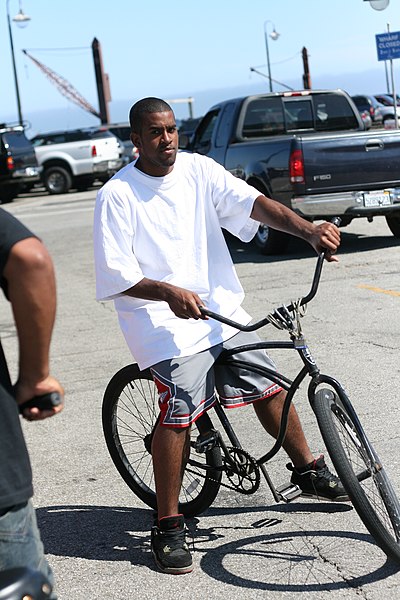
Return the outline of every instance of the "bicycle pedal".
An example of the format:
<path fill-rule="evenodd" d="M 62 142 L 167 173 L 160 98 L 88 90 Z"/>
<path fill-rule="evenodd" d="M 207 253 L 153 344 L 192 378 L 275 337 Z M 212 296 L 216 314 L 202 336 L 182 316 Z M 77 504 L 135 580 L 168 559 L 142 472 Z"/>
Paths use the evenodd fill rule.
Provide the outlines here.
<path fill-rule="evenodd" d="M 280 499 L 288 503 L 292 501 L 302 495 L 302 491 L 298 485 L 290 483 L 281 486 L 276 489 L 277 492 L 280 497 Z"/>
<path fill-rule="evenodd" d="M 205 453 L 209 451 L 217 445 L 219 438 L 218 432 L 212 428 L 210 431 L 204 434 L 199 435 L 196 440 L 194 444 L 194 449 L 199 453 Z"/>

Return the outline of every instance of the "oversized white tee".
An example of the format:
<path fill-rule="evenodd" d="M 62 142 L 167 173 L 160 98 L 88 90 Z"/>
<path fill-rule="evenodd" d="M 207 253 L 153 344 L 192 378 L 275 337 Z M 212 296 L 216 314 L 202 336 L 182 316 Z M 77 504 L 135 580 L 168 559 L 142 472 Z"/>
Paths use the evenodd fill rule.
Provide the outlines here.
<path fill-rule="evenodd" d="M 142 369 L 166 359 L 198 353 L 232 337 L 238 331 L 213 319 L 201 320 L 177 318 L 165 301 L 153 301 L 132 297 L 122 293 L 145 278 L 166 282 L 196 292 L 209 309 L 244 324 L 250 322 L 250 316 L 240 307 L 245 294 L 239 281 L 222 232 L 221 226 L 247 243 L 255 234 L 259 224 L 250 218 L 254 201 L 261 193 L 235 177 L 212 159 L 196 154 L 178 152 L 173 170 L 165 177 L 154 177 L 144 174 L 131 163 L 122 169 L 100 189 L 97 195 L 94 218 L 94 245 L 96 280 L 96 297 L 99 301 L 113 299 L 122 331 L 132 355 Z"/>

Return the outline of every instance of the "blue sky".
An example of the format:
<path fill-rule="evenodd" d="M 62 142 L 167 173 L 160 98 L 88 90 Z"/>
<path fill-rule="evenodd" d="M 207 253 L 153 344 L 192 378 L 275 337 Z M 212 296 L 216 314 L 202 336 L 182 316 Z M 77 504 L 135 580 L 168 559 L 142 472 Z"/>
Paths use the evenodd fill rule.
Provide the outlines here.
<path fill-rule="evenodd" d="M 109 76 L 112 96 L 110 111 L 112 121 L 126 120 L 131 103 L 142 97 L 152 94 L 167 99 L 194 97 L 194 116 L 200 116 L 215 102 L 231 96 L 268 91 L 268 79 L 250 71 L 250 66 L 267 75 L 264 26 L 270 34 L 274 25 L 280 36 L 277 41 L 269 40 L 272 78 L 294 88 L 302 88 L 302 69 L 301 50 L 304 45 L 308 49 L 312 87 L 329 88 L 341 87 L 352 93 L 375 93 L 386 91 L 385 63 L 377 61 L 375 34 L 385 32 L 389 22 L 391 31 L 400 31 L 400 0 L 391 0 L 386 10 L 374 11 L 368 2 L 361 0 L 204 0 L 200 2 L 189 0 L 150 1 L 118 0 L 21 0 L 21 7 L 32 19 L 23 30 L 12 24 L 23 117 L 31 123 L 32 134 L 42 130 L 98 124 L 98 120 L 63 97 L 56 88 L 21 50 L 25 48 L 36 58 L 68 81 L 97 109 L 98 104 L 91 48 L 94 36 L 101 42 L 104 67 Z M 12 17 L 19 11 L 19 0 L 0 0 L 0 42 L 1 70 L 0 121 L 17 120 L 17 112 L 6 7 Z M 178 119 L 189 116 L 187 103 L 173 105 Z M 400 88 L 400 60 L 394 60 L 396 88 Z M 283 88 L 275 84 L 276 91 Z"/>

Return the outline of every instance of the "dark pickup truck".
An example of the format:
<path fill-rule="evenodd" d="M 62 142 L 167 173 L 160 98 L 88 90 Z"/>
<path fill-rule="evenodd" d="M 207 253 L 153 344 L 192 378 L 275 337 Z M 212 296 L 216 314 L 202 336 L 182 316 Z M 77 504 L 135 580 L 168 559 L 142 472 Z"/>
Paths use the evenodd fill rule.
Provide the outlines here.
<path fill-rule="evenodd" d="M 4 124 L 0 124 L 0 203 L 7 203 L 12 201 L 19 193 L 25 189 L 30 189 L 36 182 L 40 181 L 40 175 L 42 168 L 38 164 L 32 143 L 27 139 L 22 126 L 7 126 Z"/>
<path fill-rule="evenodd" d="M 263 193 L 283 203 L 308 220 L 327 220 L 334 216 L 341 216 L 343 227 L 356 218 L 365 217 L 371 222 L 375 216 L 385 215 L 389 227 L 394 236 L 400 237 L 400 131 L 379 129 L 366 131 L 358 111 L 348 94 L 341 90 L 303 90 L 251 96 L 227 100 L 216 105 L 203 117 L 190 141 L 183 138 L 180 143 L 182 149 L 210 156 L 223 165 L 236 176 L 245 180 Z M 283 254 L 290 239 L 287 235 L 261 225 L 255 241 L 264 254 Z"/>

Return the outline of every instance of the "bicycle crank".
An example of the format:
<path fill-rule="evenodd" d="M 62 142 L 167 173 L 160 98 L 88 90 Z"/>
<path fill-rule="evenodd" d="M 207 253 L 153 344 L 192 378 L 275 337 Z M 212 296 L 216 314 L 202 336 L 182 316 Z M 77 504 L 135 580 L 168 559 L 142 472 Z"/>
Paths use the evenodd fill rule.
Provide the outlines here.
<path fill-rule="evenodd" d="M 233 447 L 228 447 L 224 449 L 223 463 L 225 472 L 234 489 L 240 493 L 245 494 L 252 494 L 258 490 L 260 483 L 260 469 L 255 459 L 247 452 L 241 448 Z"/>

